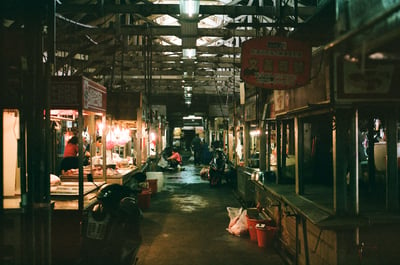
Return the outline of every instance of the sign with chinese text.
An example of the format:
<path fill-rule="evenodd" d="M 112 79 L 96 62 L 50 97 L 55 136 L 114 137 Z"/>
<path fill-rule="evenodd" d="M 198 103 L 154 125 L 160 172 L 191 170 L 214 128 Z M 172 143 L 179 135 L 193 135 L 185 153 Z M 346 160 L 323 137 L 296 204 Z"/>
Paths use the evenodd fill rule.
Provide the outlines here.
<path fill-rule="evenodd" d="M 283 37 L 274 37 L 273 36 L 252 39 L 243 43 L 241 57 L 241 78 L 246 82 L 257 87 L 272 89 L 288 89 L 293 88 L 307 84 L 310 78 L 311 58 L 311 47 L 305 43 Z"/>
<path fill-rule="evenodd" d="M 288 101 L 289 95 L 283 91 L 274 91 L 274 95 L 273 93 L 274 98 L 275 108 L 275 112 L 280 112 L 285 110 L 288 108 L 289 100 Z"/>
<path fill-rule="evenodd" d="M 106 88 L 95 82 L 86 78 L 83 78 L 83 109 L 95 112 L 106 112 Z"/>
<path fill-rule="evenodd" d="M 336 101 L 376 101 L 383 100 L 400 101 L 400 92 L 398 88 L 398 85 L 400 81 L 400 67 L 390 62 L 368 63 L 362 68 L 359 64 L 347 61 L 348 60 L 337 58 L 338 80 L 335 91 Z"/>
<path fill-rule="evenodd" d="M 51 81 L 50 92 L 50 107 L 53 109 L 81 109 L 94 112 L 106 112 L 106 100 L 107 92 L 105 87 L 85 77 L 79 76 L 75 77 L 69 76 L 62 76 L 58 77 L 53 77 Z"/>

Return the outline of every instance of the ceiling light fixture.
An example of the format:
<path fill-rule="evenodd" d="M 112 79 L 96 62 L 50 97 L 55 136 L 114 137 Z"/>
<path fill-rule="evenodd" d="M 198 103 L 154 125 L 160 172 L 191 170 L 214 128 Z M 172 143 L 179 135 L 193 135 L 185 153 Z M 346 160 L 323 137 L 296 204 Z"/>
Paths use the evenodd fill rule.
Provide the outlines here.
<path fill-rule="evenodd" d="M 182 51 L 182 59 L 195 59 L 196 57 L 196 49 L 194 48 L 183 48 Z"/>
<path fill-rule="evenodd" d="M 200 1 L 198 0 L 180 0 L 180 17 L 181 27 L 182 49 L 182 59 L 191 60 L 196 59 L 196 52 L 197 30 L 197 26 L 199 13 Z"/>
<path fill-rule="evenodd" d="M 375 60 L 379 60 L 388 59 L 388 56 L 384 53 L 380 52 L 376 52 L 374 53 L 369 55 L 369 58 Z"/>
<path fill-rule="evenodd" d="M 200 2 L 199 0 L 181 0 L 179 1 L 180 9 L 180 14 L 183 19 L 195 19 L 197 18 L 199 14 L 199 10 Z"/>
<path fill-rule="evenodd" d="M 182 87 L 184 88 L 184 96 L 185 104 L 189 105 L 191 104 L 192 96 L 192 86 L 186 86 Z"/>

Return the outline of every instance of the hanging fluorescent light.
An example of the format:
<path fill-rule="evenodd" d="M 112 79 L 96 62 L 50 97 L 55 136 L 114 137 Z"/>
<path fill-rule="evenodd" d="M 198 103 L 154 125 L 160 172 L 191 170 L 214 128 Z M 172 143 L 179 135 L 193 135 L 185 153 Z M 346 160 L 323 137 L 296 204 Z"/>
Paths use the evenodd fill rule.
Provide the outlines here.
<path fill-rule="evenodd" d="M 196 59 L 196 49 L 197 23 L 198 21 L 200 1 L 198 0 L 179 0 L 180 6 L 181 25 L 182 45 L 182 59 Z"/>
<path fill-rule="evenodd" d="M 190 80 L 190 79 L 193 80 L 195 76 L 195 73 L 192 71 L 185 71 L 183 74 L 183 79 Z"/>
<path fill-rule="evenodd" d="M 183 19 L 190 19 L 197 18 L 199 14 L 199 10 L 200 2 L 199 0 L 181 0 L 179 1 L 180 5 L 180 13 Z"/>
<path fill-rule="evenodd" d="M 184 86 L 184 96 L 185 104 L 189 105 L 191 104 L 192 94 L 192 86 Z"/>
<path fill-rule="evenodd" d="M 182 50 L 182 59 L 195 59 L 196 57 L 196 49 L 194 48 L 185 48 L 183 49 Z"/>

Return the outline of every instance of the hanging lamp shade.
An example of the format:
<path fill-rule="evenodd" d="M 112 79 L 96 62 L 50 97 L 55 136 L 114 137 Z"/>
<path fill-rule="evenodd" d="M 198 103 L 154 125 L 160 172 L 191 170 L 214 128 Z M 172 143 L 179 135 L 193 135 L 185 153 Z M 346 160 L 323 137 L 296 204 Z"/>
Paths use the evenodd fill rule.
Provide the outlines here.
<path fill-rule="evenodd" d="M 195 19 L 197 18 L 199 14 L 199 10 L 200 2 L 199 0 L 181 0 L 179 1 L 180 5 L 180 14 L 182 19 Z"/>

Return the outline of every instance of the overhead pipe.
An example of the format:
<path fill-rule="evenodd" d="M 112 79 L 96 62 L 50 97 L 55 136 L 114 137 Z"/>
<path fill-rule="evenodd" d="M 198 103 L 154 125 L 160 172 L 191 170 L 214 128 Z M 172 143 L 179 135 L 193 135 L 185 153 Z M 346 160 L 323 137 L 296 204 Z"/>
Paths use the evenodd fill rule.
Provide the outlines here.
<path fill-rule="evenodd" d="M 387 18 L 396 12 L 400 10 L 400 3 L 399 3 L 392 8 L 372 19 L 366 23 L 356 29 L 353 30 L 342 35 L 335 40 L 324 46 L 323 50 L 328 50 L 333 48 L 347 40 L 357 35 L 383 20 Z"/>

